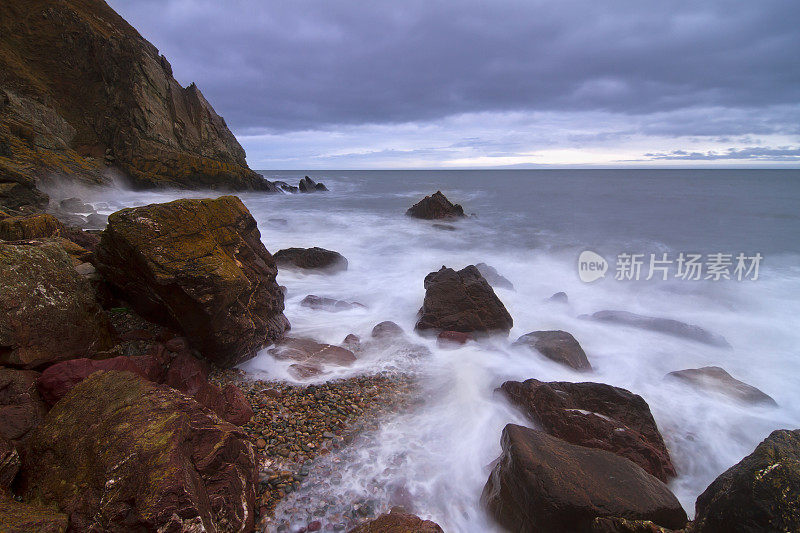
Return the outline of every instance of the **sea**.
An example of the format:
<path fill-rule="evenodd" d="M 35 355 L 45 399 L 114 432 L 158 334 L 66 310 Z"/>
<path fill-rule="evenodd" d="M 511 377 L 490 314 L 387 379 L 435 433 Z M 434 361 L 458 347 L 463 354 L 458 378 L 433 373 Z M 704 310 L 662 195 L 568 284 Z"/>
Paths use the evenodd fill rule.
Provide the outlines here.
<path fill-rule="evenodd" d="M 338 251 L 348 259 L 349 269 L 334 275 L 279 270 L 278 283 L 287 287 L 286 312 L 293 334 L 337 345 L 351 332 L 367 339 L 375 323 L 391 319 L 432 352 L 421 358 L 380 351 L 362 354 L 351 368 L 330 368 L 326 377 L 299 381 L 287 373 L 287 362 L 277 362 L 265 351 L 241 367 L 254 378 L 306 383 L 378 372 L 411 373 L 419 377 L 421 402 L 410 410 L 385 417 L 377 429 L 357 439 L 345 453 L 321 459 L 309 468 L 309 480 L 335 467 L 335 481 L 303 484 L 277 507 L 276 519 L 295 527 L 334 511 L 341 502 L 371 501 L 378 511 L 386 509 L 392 487 L 402 486 L 414 513 L 439 523 L 446 531 L 473 532 L 499 531 L 479 505 L 491 463 L 499 456 L 501 430 L 508 423 L 534 425 L 493 391 L 506 380 L 593 381 L 626 388 L 647 400 L 679 474 L 669 484 L 691 517 L 695 500 L 711 481 L 746 455 L 773 430 L 800 426 L 800 170 L 579 169 L 569 170 L 261 171 L 266 178 L 294 183 L 306 175 L 326 184 L 330 192 L 309 194 L 239 194 L 257 221 L 267 250 L 315 246 Z M 412 333 L 425 294 L 423 278 L 444 266 L 459 269 L 486 262 L 514 285 L 494 288 L 515 322 L 508 337 L 494 337 L 453 349 Z M 741 404 L 721 394 L 704 392 L 666 376 L 671 371 L 717 365 L 776 399 L 777 407 Z M 580 342 L 595 370 L 579 374 L 511 342 L 527 332 L 564 329 Z M 668 334 L 582 318 L 603 309 L 678 320 L 723 336 L 731 347 L 712 346 Z M 139 191 L 116 188 L 83 193 L 104 214 L 121 208 L 185 197 L 216 196 L 215 192 Z M 463 207 L 468 217 L 438 224 L 405 216 L 408 207 L 438 190 Z M 362 303 L 365 307 L 335 313 L 301 306 L 300 301 L 309 294 Z M 549 300 L 558 291 L 567 294 L 567 303 Z"/>

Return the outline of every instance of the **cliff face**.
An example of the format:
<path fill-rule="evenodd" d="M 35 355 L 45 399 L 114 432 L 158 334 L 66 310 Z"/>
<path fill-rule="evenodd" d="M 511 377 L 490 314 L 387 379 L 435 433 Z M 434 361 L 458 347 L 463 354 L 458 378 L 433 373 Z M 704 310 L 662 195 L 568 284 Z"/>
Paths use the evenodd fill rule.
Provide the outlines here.
<path fill-rule="evenodd" d="M 102 0 L 26 0 L 25 2 L 0 2 L 0 198 L 3 194 L 2 183 L 30 182 L 39 176 L 61 174 L 98 182 L 106 167 L 115 166 L 138 187 L 210 187 L 236 189 L 271 189 L 271 185 L 247 167 L 244 151 L 226 125 L 194 84 L 184 89 L 172 76 L 171 65 L 157 50 Z"/>

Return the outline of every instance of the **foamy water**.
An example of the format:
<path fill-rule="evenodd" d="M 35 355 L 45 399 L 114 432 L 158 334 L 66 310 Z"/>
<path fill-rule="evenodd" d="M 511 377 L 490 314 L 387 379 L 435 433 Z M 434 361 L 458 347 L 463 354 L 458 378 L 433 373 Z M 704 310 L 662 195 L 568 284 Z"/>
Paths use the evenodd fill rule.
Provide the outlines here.
<path fill-rule="evenodd" d="M 800 204 L 800 181 L 796 173 L 640 173 L 620 177 L 607 173 L 316 173 L 332 192 L 312 195 L 240 195 L 258 222 L 265 245 L 272 252 L 291 246 L 318 246 L 339 251 L 349 260 L 349 270 L 332 276 L 279 271 L 278 283 L 287 286 L 286 311 L 294 334 L 338 345 L 349 332 L 366 338 L 377 321 L 394 320 L 416 341 L 429 347 L 433 355 L 420 360 L 383 350 L 365 354 L 348 369 L 331 369 L 330 378 L 390 369 L 418 373 L 425 403 L 414 411 L 390 418 L 339 457 L 318 461 L 336 461 L 337 483 L 307 485 L 289 496 L 278 508 L 278 515 L 311 502 L 372 499 L 380 510 L 397 487 L 402 487 L 414 512 L 439 523 L 447 531 L 482 532 L 496 529 L 481 510 L 478 499 L 488 474 L 487 466 L 498 456 L 500 432 L 507 423 L 532 424 L 492 393 L 504 381 L 529 379 L 604 382 L 634 391 L 648 402 L 669 449 L 679 476 L 669 484 L 691 516 L 696 498 L 715 477 L 746 455 L 774 429 L 800 427 L 800 331 L 796 317 L 800 316 L 800 223 L 794 209 Z M 515 321 L 509 338 L 496 338 L 454 349 L 439 349 L 434 341 L 415 337 L 412 329 L 424 295 L 423 277 L 444 265 L 458 269 L 479 262 L 487 262 L 515 284 L 515 290 L 495 289 Z M 615 281 L 611 271 L 605 279 L 587 285 L 578 279 L 576 262 L 578 254 L 589 247 L 611 259 L 619 252 L 761 252 L 764 256 L 758 281 Z M 743 406 L 719 396 L 703 394 L 663 377 L 672 370 L 720 365 L 734 376 L 763 390 L 778 402 L 778 408 Z M 718 348 L 662 334 L 577 318 L 607 308 L 682 320 L 726 337 L 733 349 Z M 595 370 L 590 374 L 578 374 L 510 343 L 525 332 L 563 328 L 578 338 Z M 404 216 L 405 209 L 437 188 L 478 216 L 455 223 L 457 231 L 445 231 Z M 108 204 L 104 212 L 198 193 L 116 191 L 83 193 L 89 201 Z M 366 308 L 334 313 L 299 306 L 308 293 L 362 303 Z M 242 367 L 254 376 L 295 381 L 264 351 Z M 558 290 L 569 294 L 567 306 L 545 301 Z M 270 177 L 296 182 L 302 174 L 266 173 Z"/>

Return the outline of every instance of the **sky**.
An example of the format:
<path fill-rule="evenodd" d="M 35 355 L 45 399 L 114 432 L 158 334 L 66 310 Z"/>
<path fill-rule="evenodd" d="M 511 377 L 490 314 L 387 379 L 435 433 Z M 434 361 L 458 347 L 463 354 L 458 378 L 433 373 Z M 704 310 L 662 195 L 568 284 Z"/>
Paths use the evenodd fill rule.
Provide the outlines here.
<path fill-rule="evenodd" d="M 482 0 L 291 0 L 109 0 L 109 4 L 167 57 L 179 82 L 185 85 L 195 82 L 247 151 L 249 166 L 258 169 L 503 168 L 664 166 L 669 167 L 800 167 L 800 2 L 796 0 Z"/>

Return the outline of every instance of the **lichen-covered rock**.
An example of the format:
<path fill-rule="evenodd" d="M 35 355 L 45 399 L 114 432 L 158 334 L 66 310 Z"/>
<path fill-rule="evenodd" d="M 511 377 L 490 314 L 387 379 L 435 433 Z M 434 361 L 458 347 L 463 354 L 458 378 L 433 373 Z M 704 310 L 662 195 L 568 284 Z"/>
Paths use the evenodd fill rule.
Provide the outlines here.
<path fill-rule="evenodd" d="M 416 325 L 417 330 L 451 331 L 478 334 L 507 333 L 513 325 L 513 320 L 500 300 L 475 266 L 471 265 L 457 272 L 452 269 L 443 266 L 439 271 L 428 274 L 423 282 L 426 292 L 419 319 Z"/>
<path fill-rule="evenodd" d="M 30 431 L 39 425 L 47 412 L 47 406 L 40 396 L 37 389 L 37 381 L 40 375 L 38 372 L 27 370 L 19 370 L 0 367 L 0 436 L 17 444 L 26 437 Z"/>
<path fill-rule="evenodd" d="M 8 490 L 11 486 L 15 477 L 20 467 L 20 460 L 19 455 L 14 445 L 8 440 L 0 435 L 0 493 L 4 490 Z M 2 527 L 2 522 L 0 522 L 0 527 Z"/>
<path fill-rule="evenodd" d="M 558 331 L 536 331 L 523 335 L 512 344 L 516 346 L 527 346 L 537 351 L 549 359 L 579 371 L 590 371 L 592 368 L 584 351 L 578 342 L 569 332 Z"/>
<path fill-rule="evenodd" d="M 661 526 L 676 529 L 683 528 L 687 521 L 686 514 L 675 497 L 666 485 L 627 459 L 606 451 L 574 445 L 536 430 L 510 424 L 504 428 L 501 440 L 503 452 L 497 461 L 483 490 L 482 500 L 493 517 L 507 530 L 520 533 L 527 532 L 571 533 L 589 530 L 594 519 L 600 517 L 620 517 L 633 520 L 649 520 Z"/>
<path fill-rule="evenodd" d="M 506 381 L 498 390 L 517 406 L 533 421 L 538 424 L 547 432 L 570 443 L 609 451 L 629 459 L 660 480 L 666 481 L 676 473 L 668 451 L 647 403 L 643 398 L 624 389 L 600 383 L 541 382 L 533 378 L 523 382 Z"/>
<path fill-rule="evenodd" d="M 317 247 L 310 248 L 294 248 L 282 249 L 275 253 L 274 257 L 277 264 L 280 268 L 297 268 L 305 270 L 318 270 L 330 273 L 347 270 L 348 264 L 346 258 L 337 252 Z"/>
<path fill-rule="evenodd" d="M 205 357 L 222 367 L 230 367 L 253 357 L 260 348 L 282 336 L 287 324 L 284 312 L 283 294 L 276 283 L 277 268 L 272 257 L 263 244 L 255 221 L 241 201 L 235 196 L 224 196 L 217 199 L 182 200 L 123 210 L 111 215 L 96 252 L 97 268 L 106 279 L 119 288 L 138 313 L 157 322 L 180 329 Z"/>
<path fill-rule="evenodd" d="M 588 533 L 676 533 L 675 530 L 662 527 L 650 521 L 644 520 L 630 520 L 622 518 L 611 518 L 605 517 L 603 518 L 597 518 L 592 522 L 591 527 Z"/>
<path fill-rule="evenodd" d="M 64 533 L 67 529 L 69 523 L 67 515 L 60 512 L 53 508 L 17 502 L 8 495 L 0 491 L 0 530 L 4 533 Z"/>
<path fill-rule="evenodd" d="M 461 205 L 451 203 L 439 190 L 432 195 L 427 196 L 407 210 L 406 215 L 416 218 L 432 220 L 435 219 L 446 219 L 464 217 L 464 212 Z"/>
<path fill-rule="evenodd" d="M 383 514 L 373 520 L 361 524 L 347 533 L 443 533 L 442 528 L 434 522 L 429 520 L 424 520 L 415 515 L 407 513 L 397 509 L 393 509 L 388 513 Z"/>
<path fill-rule="evenodd" d="M 774 399 L 759 389 L 734 378 L 721 367 L 711 366 L 695 369 L 688 369 L 671 372 L 666 377 L 678 379 L 700 390 L 721 394 L 740 402 L 750 404 L 773 406 L 777 405 Z"/>
<path fill-rule="evenodd" d="M 35 368 L 61 360 L 94 354 L 111 348 L 114 344 L 109 320 L 97 303 L 89 283 L 75 271 L 72 261 L 60 245 L 53 242 L 34 243 L 27 244 L 0 244 L 0 346 L 0 364 L 24 368 Z"/>
<path fill-rule="evenodd" d="M 0 240 L 12 241 L 42 238 L 59 236 L 66 232 L 64 225 L 55 217 L 49 214 L 34 214 L 34 215 L 10 217 L 0 220 Z"/>
<path fill-rule="evenodd" d="M 771 433 L 751 454 L 719 476 L 696 500 L 695 533 L 744 533 L 800 531 L 800 430 L 779 430 Z"/>
<path fill-rule="evenodd" d="M 70 517 L 70 528 L 75 531 L 102 530 L 112 532 L 141 531 L 251 531 L 254 521 L 255 486 L 257 478 L 255 454 L 246 434 L 187 397 L 166 386 L 155 385 L 132 373 L 109 371 L 95 373 L 75 387 L 50 410 L 41 426 L 34 431 L 22 450 L 23 466 L 19 480 L 20 491 L 27 500 L 56 505 Z"/>

